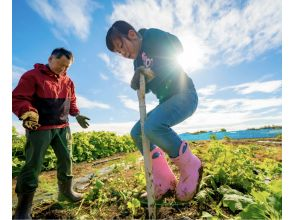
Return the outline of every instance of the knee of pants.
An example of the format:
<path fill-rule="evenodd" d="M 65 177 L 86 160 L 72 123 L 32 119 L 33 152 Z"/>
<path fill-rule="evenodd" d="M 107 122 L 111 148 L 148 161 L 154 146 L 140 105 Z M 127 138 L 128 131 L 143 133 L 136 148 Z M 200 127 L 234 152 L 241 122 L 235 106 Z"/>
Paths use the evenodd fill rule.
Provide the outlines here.
<path fill-rule="evenodd" d="M 150 121 L 146 120 L 146 121 L 144 125 L 144 132 L 147 138 L 152 140 L 153 137 L 157 135 L 160 130 L 164 129 L 164 125 L 163 127 L 160 123 L 154 123 Z"/>

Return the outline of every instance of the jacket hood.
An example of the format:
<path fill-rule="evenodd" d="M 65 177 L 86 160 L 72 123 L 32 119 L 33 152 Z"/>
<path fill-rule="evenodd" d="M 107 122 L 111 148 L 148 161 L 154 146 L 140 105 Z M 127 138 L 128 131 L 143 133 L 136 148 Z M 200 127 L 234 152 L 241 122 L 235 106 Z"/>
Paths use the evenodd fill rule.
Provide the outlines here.
<path fill-rule="evenodd" d="M 56 74 L 52 71 L 50 69 L 47 63 L 47 65 L 46 65 L 38 63 L 34 64 L 34 69 L 38 70 L 43 73 L 46 74 L 51 75 L 49 76 L 54 76 L 58 78 L 61 76 L 65 76 L 66 74 L 66 72 L 62 73 L 64 74 L 58 75 Z"/>

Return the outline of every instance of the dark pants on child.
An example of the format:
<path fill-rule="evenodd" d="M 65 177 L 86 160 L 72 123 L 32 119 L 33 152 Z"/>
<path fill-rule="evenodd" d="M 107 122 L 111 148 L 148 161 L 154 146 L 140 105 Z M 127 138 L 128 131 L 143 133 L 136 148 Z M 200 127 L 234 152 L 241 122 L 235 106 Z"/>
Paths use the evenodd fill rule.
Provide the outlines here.
<path fill-rule="evenodd" d="M 45 154 L 50 144 L 57 158 L 57 176 L 58 180 L 63 181 L 67 180 L 72 179 L 72 162 L 71 139 L 71 134 L 69 126 L 64 128 L 59 128 L 47 130 L 33 131 L 27 131 L 26 135 L 27 141 L 25 147 L 25 155 L 26 159 L 25 164 L 17 178 L 17 183 L 15 191 L 17 193 L 30 193 L 35 191 L 38 186 L 38 177 L 41 171 Z"/>

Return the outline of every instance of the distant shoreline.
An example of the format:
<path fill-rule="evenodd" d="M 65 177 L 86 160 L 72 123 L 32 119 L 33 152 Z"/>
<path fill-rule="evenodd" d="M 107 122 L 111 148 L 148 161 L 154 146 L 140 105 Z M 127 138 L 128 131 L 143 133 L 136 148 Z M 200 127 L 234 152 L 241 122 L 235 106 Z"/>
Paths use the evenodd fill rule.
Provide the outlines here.
<path fill-rule="evenodd" d="M 211 131 L 210 129 L 210 131 L 202 130 L 194 132 L 187 132 L 181 134 L 188 134 L 193 135 L 207 133 L 222 132 L 227 132 L 227 129 L 223 128 L 220 129 L 215 131 Z M 253 128 L 241 129 L 244 130 L 255 130 L 270 129 L 282 129 L 282 126 L 278 125 L 266 125 L 268 126 L 264 126 L 257 128 Z"/>

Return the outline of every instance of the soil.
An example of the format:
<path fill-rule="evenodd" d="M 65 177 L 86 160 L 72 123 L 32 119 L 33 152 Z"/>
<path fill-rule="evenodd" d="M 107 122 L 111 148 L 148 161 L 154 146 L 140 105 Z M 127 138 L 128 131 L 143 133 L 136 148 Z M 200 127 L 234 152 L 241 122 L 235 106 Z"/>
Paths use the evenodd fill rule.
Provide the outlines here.
<path fill-rule="evenodd" d="M 97 219 L 95 218 L 89 218 L 89 213 L 93 212 L 92 207 L 82 204 L 84 201 L 73 204 L 69 202 L 58 202 L 57 197 L 58 193 L 57 186 L 56 170 L 42 172 L 39 178 L 40 183 L 34 197 L 32 215 L 34 219 Z M 75 178 L 88 176 L 93 174 L 94 178 L 88 181 L 92 183 L 97 178 L 111 178 L 111 170 L 105 173 L 101 172 L 127 158 L 128 157 L 140 157 L 140 153 L 136 152 L 135 153 L 123 154 L 117 154 L 110 157 L 88 162 L 84 162 L 73 165 L 73 173 Z M 198 213 L 199 208 L 197 204 L 187 203 L 179 203 L 171 202 L 170 204 L 168 195 L 165 199 L 165 203 L 161 204 L 159 203 L 157 207 L 157 219 L 178 219 L 185 220 L 198 218 L 202 213 Z M 273 146 L 281 149 L 281 148 L 283 144 L 275 139 L 263 139 L 259 142 L 262 139 L 244 139 L 240 140 L 230 140 L 225 144 L 230 144 L 236 146 L 244 144 L 244 145 L 257 144 L 266 148 L 269 146 Z M 105 219 L 131 219 L 130 214 L 128 210 L 118 210 L 118 207 L 110 204 L 99 217 Z M 142 199 L 140 202 L 142 207 L 132 218 L 144 219 L 148 217 L 147 201 Z M 192 141 L 190 144 L 191 148 L 196 147 L 205 147 L 210 141 Z M 12 196 L 13 202 L 13 213 L 17 203 L 17 197 L 14 191 L 15 190 L 16 178 L 14 178 L 12 182 L 12 188 L 13 192 Z M 124 173 L 125 178 L 131 178 L 134 174 L 131 168 Z M 260 159 L 266 156 L 263 151 L 256 153 L 255 158 Z M 273 159 L 280 161 L 282 160 L 281 150 Z M 91 188 L 87 186 L 82 192 L 86 193 Z M 170 201 L 174 201 L 174 195 L 170 195 Z M 210 209 L 210 207 L 205 207 L 206 211 Z"/>

